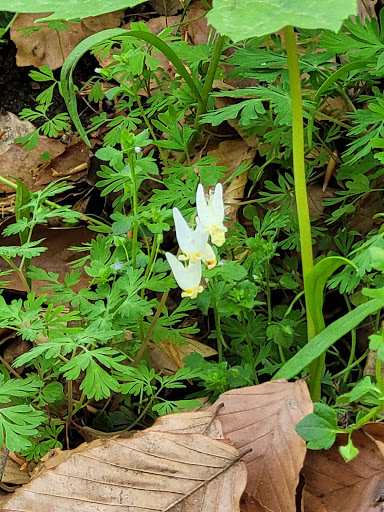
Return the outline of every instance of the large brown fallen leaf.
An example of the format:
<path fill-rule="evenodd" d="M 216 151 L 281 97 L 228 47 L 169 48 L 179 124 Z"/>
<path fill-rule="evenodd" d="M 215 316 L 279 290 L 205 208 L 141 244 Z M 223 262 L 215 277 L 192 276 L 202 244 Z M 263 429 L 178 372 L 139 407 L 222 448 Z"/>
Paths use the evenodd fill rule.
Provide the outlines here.
<path fill-rule="evenodd" d="M 46 64 L 50 69 L 54 70 L 62 66 L 63 62 L 63 58 L 67 58 L 71 51 L 84 39 L 93 34 L 109 28 L 115 28 L 119 26 L 125 11 L 118 11 L 116 12 L 83 19 L 78 23 L 72 23 L 66 22 L 68 29 L 58 31 L 52 30 L 45 25 L 38 31 L 28 35 L 25 35 L 19 30 L 27 27 L 36 27 L 35 20 L 44 17 L 45 13 L 33 14 L 29 14 L 23 13 L 18 15 L 12 25 L 10 35 L 18 49 L 16 59 L 17 66 L 31 66 L 38 67 Z"/>
<path fill-rule="evenodd" d="M 362 431 L 355 431 L 352 436 L 354 445 L 359 449 L 359 454 L 351 461 L 346 464 L 339 452 L 339 446 L 346 444 L 346 435 L 338 435 L 335 444 L 328 450 L 314 451 L 308 450 L 303 471 L 306 483 L 305 490 L 311 494 L 321 499 L 326 508 L 327 512 L 382 512 L 384 508 L 384 458 L 377 444 L 367 435 Z"/>
<path fill-rule="evenodd" d="M 48 459 L 47 464 L 31 482 L 20 489 L 2 506 L 2 512 L 74 512 L 114 512 L 118 511 L 141 512 L 234 512 L 239 511 L 239 503 L 246 481 L 246 471 L 237 450 L 224 441 L 215 440 L 199 434 L 182 434 L 154 431 L 144 431 L 127 440 L 121 439 L 99 440 L 75 450 L 60 465 L 55 465 L 55 457 Z"/>
<path fill-rule="evenodd" d="M 81 246 L 83 242 L 89 242 L 98 235 L 84 227 L 74 228 L 50 228 L 45 225 L 37 225 L 34 229 L 32 237 L 32 241 L 44 238 L 41 245 L 48 249 L 39 256 L 31 261 L 32 264 L 49 272 L 57 272 L 61 283 L 63 276 L 71 271 L 69 263 L 85 255 L 85 252 L 76 252 L 68 250 L 73 246 Z M 5 277 L 5 280 L 12 281 L 5 288 L 20 291 L 25 291 L 25 287 L 15 272 Z M 18 235 L 12 235 L 8 237 L 1 236 L 1 231 L 7 224 L 12 222 L 7 220 L 1 224 L 0 231 L 0 245 L 20 245 Z M 89 277 L 83 272 L 81 280 L 73 289 L 78 290 L 88 285 Z M 33 290 L 46 285 L 46 282 L 35 280 L 33 283 Z M 4 260 L 0 258 L 0 271 L 7 270 L 10 268 Z M 14 259 L 17 265 L 18 259 Z"/>
<path fill-rule="evenodd" d="M 221 422 L 225 439 L 231 440 L 240 452 L 252 447 L 252 451 L 243 458 L 247 465 L 248 477 L 246 492 L 257 500 L 262 506 L 275 512 L 296 512 L 295 493 L 306 452 L 306 444 L 295 431 L 294 427 L 303 417 L 312 412 L 313 406 L 306 383 L 302 380 L 291 383 L 281 379 L 256 386 L 228 391 L 220 396 L 212 407 L 211 412 L 220 404 L 225 404 L 218 412 L 218 418 Z"/>
<path fill-rule="evenodd" d="M 58 140 L 53 139 L 43 136 L 41 136 L 37 147 L 30 151 L 25 151 L 19 144 L 12 144 L 4 153 L 0 155 L 0 176 L 10 179 L 8 175 L 12 175 L 23 181 L 27 188 L 34 189 L 35 180 L 33 174 L 37 168 L 43 164 L 41 157 L 44 153 L 49 153 L 52 159 L 63 153 L 67 147 Z M 14 192 L 14 188 L 0 182 L 0 193 L 5 193 Z"/>

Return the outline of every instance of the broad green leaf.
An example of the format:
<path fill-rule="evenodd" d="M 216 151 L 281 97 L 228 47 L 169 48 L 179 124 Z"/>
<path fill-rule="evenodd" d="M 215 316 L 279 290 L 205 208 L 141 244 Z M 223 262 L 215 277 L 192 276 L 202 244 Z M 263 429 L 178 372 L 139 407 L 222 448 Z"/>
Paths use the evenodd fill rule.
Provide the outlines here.
<path fill-rule="evenodd" d="M 357 0 L 243 0 L 213 0 L 213 8 L 207 14 L 208 21 L 220 34 L 228 36 L 235 42 L 257 36 L 264 36 L 277 31 L 289 25 L 295 26 L 304 29 L 315 29 L 322 28 L 332 30 L 336 32 L 341 28 L 342 21 L 349 16 L 357 13 Z"/>
<path fill-rule="evenodd" d="M 326 351 L 330 347 L 343 336 L 349 332 L 363 321 L 368 316 L 375 313 L 384 306 L 384 301 L 380 299 L 374 299 L 357 307 L 352 311 L 348 313 L 331 324 L 311 340 L 298 352 L 274 375 L 273 380 L 280 378 L 290 379 L 297 375 L 313 361 Z"/>
<path fill-rule="evenodd" d="M 353 444 L 351 437 L 350 439 L 349 437 L 347 445 L 340 446 L 339 449 L 340 453 L 346 462 L 349 462 L 358 455 L 359 451 Z"/>
<path fill-rule="evenodd" d="M 36 21 L 59 20 L 74 20 L 81 19 L 102 14 L 116 11 L 122 9 L 131 8 L 145 1 L 143 0 L 94 0 L 91 2 L 87 1 L 69 0 L 65 2 L 61 0 L 40 0 L 32 4 L 29 0 L 15 0 L 11 2 L 7 0 L 0 0 L 0 11 L 8 11 L 22 13 L 45 13 L 54 12 L 48 17 L 42 18 Z"/>
<path fill-rule="evenodd" d="M 336 433 L 340 432 L 337 423 L 337 412 L 323 403 L 314 403 L 314 412 L 306 416 L 296 425 L 295 430 L 302 438 L 308 442 L 307 448 L 315 450 L 322 449 L 329 449 L 335 442 Z"/>

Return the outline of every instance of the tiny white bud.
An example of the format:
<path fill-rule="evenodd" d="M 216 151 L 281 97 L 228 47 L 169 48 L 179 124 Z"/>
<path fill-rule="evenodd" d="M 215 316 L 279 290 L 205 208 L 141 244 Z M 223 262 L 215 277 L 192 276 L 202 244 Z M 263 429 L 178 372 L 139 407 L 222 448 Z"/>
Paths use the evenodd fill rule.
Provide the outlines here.
<path fill-rule="evenodd" d="M 101 69 L 100 68 L 96 68 L 95 67 L 94 72 L 99 74 L 101 71 Z"/>
<path fill-rule="evenodd" d="M 137 145 L 134 149 L 136 153 L 140 153 L 142 150 L 142 148 L 138 146 Z"/>

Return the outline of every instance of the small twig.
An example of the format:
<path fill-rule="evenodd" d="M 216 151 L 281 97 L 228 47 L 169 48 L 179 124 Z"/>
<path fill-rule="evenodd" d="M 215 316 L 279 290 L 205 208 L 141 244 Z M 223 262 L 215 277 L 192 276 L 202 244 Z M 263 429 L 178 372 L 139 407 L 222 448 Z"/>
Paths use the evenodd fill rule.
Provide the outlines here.
<path fill-rule="evenodd" d="M 4 450 L 0 464 L 0 481 L 1 483 L 4 474 L 7 461 L 9 453 L 9 449 L 5 447 Z"/>
<path fill-rule="evenodd" d="M 202 434 L 207 434 L 208 431 L 214 421 L 217 417 L 220 410 L 224 407 L 224 403 L 220 403 L 217 407 L 211 418 L 209 422 L 203 431 Z"/>
<path fill-rule="evenodd" d="M 167 512 L 180 503 L 192 495 L 202 487 L 206 485 L 226 471 L 247 454 L 253 450 L 249 448 L 230 461 L 229 464 L 215 472 L 213 475 L 193 489 L 174 502 L 166 508 L 161 510 L 161 512 Z"/>

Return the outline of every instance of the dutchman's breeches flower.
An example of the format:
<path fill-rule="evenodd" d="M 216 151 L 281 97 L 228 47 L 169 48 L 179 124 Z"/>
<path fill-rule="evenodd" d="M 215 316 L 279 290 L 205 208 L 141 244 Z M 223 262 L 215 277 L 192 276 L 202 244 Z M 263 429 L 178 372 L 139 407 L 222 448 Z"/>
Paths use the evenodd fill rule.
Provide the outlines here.
<path fill-rule="evenodd" d="M 203 186 L 199 183 L 196 194 L 197 220 L 199 226 L 210 235 L 212 243 L 218 247 L 222 246 L 225 240 L 225 234 L 227 230 L 223 223 L 224 219 L 223 189 L 221 183 L 218 183 L 215 188 L 214 193 L 212 194 L 206 199 L 204 192 Z"/>
<path fill-rule="evenodd" d="M 165 255 L 178 285 L 183 291 L 181 295 L 183 297 L 189 297 L 193 299 L 197 297 L 197 294 L 202 292 L 204 288 L 200 285 L 202 274 L 201 262 L 200 260 L 195 263 L 190 262 L 186 268 L 172 253 L 167 252 Z"/>
<path fill-rule="evenodd" d="M 188 260 L 192 263 L 195 263 L 201 260 L 207 264 L 209 268 L 213 268 L 216 264 L 216 257 L 208 242 L 209 233 L 198 226 L 194 231 L 190 228 L 178 209 L 174 207 L 173 211 L 173 215 L 175 223 L 176 237 L 180 248 L 183 253 L 179 258 L 181 260 Z"/>

